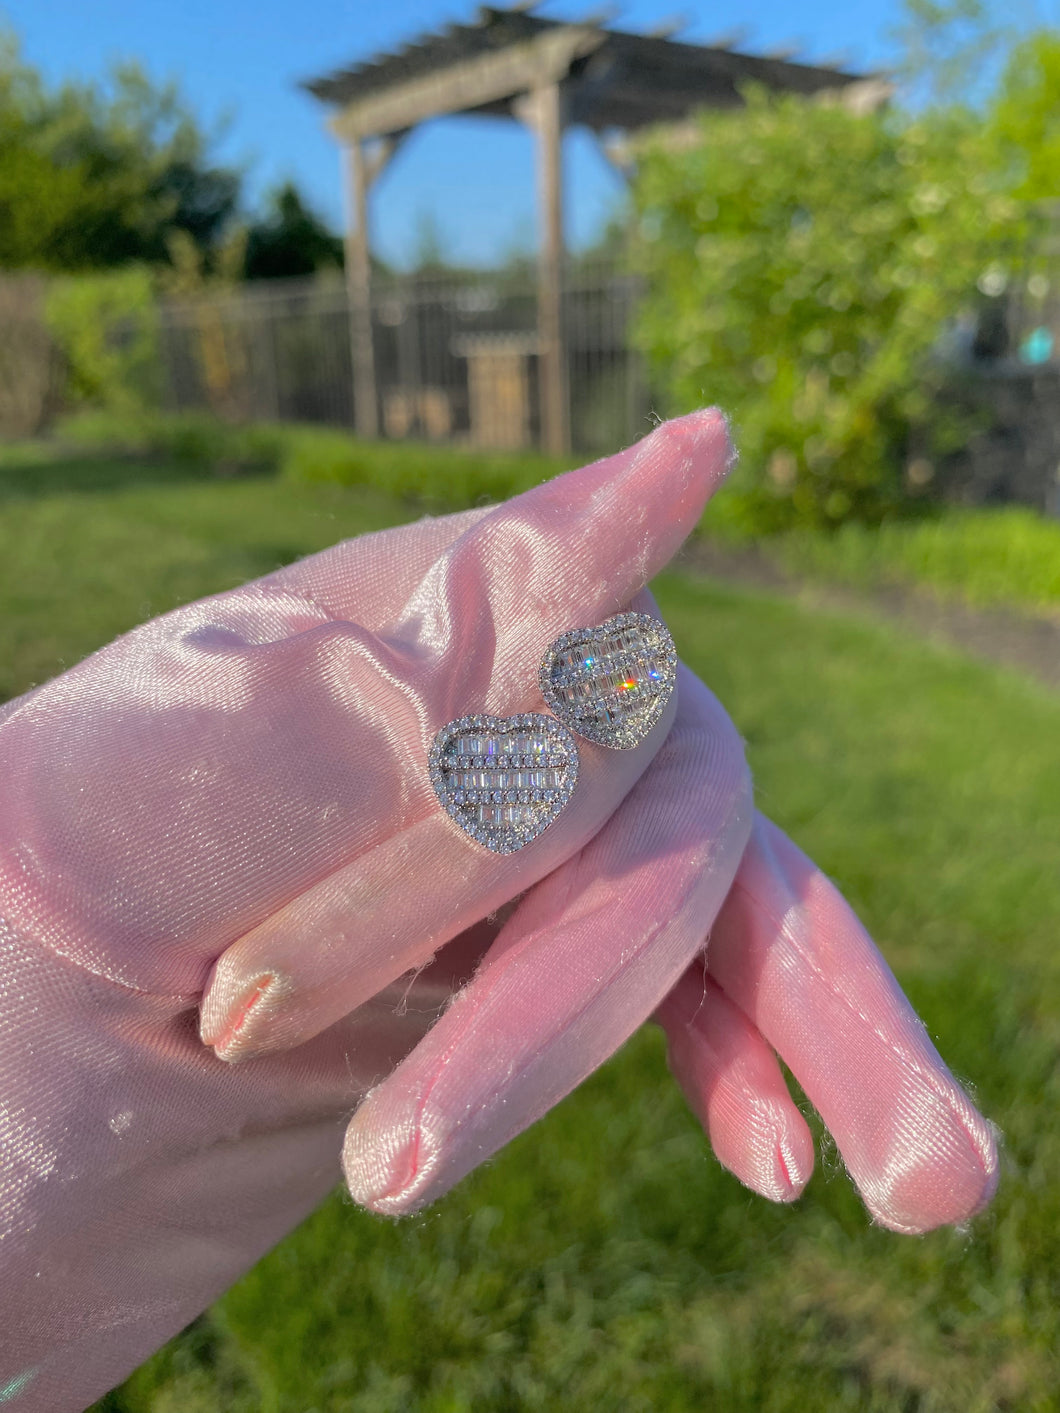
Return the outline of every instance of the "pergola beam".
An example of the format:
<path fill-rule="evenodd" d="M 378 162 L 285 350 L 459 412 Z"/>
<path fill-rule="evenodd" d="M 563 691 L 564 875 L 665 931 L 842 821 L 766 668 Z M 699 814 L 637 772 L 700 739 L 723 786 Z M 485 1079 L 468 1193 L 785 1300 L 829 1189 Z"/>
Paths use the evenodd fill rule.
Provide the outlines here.
<path fill-rule="evenodd" d="M 607 35 L 598 28 L 573 25 L 547 31 L 504 49 L 454 63 L 438 71 L 399 82 L 346 104 L 330 121 L 331 130 L 343 142 L 409 128 L 434 117 L 471 110 L 501 100 L 510 100 L 563 77 L 576 59 L 589 55 L 605 41 Z"/>

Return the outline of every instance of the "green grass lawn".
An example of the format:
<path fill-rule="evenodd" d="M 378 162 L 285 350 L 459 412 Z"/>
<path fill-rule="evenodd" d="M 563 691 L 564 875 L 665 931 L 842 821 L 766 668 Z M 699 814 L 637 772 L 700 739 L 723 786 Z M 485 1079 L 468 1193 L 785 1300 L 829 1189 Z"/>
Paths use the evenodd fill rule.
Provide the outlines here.
<path fill-rule="evenodd" d="M 762 804 L 837 880 L 870 926 L 945 1054 L 1004 1133 L 1002 1190 L 993 1208 L 968 1228 L 911 1240 L 872 1228 L 826 1139 L 817 1173 L 800 1203 L 781 1210 L 749 1194 L 717 1166 L 667 1078 L 659 1035 L 644 1032 L 553 1114 L 425 1215 L 397 1225 L 364 1215 L 338 1193 L 203 1317 L 98 1406 L 113 1413 L 506 1413 L 513 1410 L 716 1410 L 720 1413 L 811 1413 L 831 1409 L 887 1413 L 1044 1413 L 1060 1406 L 1060 951 L 1060 698 L 1017 677 L 923 645 L 884 627 L 669 574 L 656 587 L 682 653 L 717 691 L 745 734 Z M 252 477 L 218 481 L 203 467 L 88 460 L 0 466 L 0 695 L 24 690 L 150 614 L 266 571 L 295 556 L 411 513 L 381 492 Z"/>

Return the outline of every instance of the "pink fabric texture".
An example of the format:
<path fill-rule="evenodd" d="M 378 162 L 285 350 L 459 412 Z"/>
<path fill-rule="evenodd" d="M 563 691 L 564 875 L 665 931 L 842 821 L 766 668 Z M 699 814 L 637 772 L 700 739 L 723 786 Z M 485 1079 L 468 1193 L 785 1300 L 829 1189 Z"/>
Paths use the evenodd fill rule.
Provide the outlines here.
<path fill-rule="evenodd" d="M 708 952 L 710 976 L 768 1039 L 791 1069 L 828 1126 L 871 1213 L 883 1226 L 913 1234 L 960 1221 L 988 1201 L 996 1185 L 997 1163 L 992 1132 L 951 1076 L 866 932 L 836 889 L 776 826 L 759 815 L 735 882 L 712 932 Z"/>
<path fill-rule="evenodd" d="M 668 714 L 637 749 L 618 753 L 582 742 L 576 795 L 552 827 L 518 854 L 496 857 L 469 841 L 441 810 L 426 776 L 426 750 L 440 725 L 471 710 L 506 715 L 540 708 L 535 667 L 552 638 L 633 605 L 655 612 L 643 586 L 680 546 L 732 458 L 722 417 L 705 411 L 662 426 L 636 446 L 496 507 L 365 536 L 253 583 L 150 622 L 0 712 L 0 1403 L 24 1411 L 82 1409 L 190 1320 L 320 1201 L 344 1169 L 352 1193 L 375 1210 L 401 1213 L 433 1199 L 568 1092 L 656 1009 L 670 1036 L 672 1065 L 724 1162 L 753 1188 L 782 1201 L 797 1194 L 813 1166 L 808 1132 L 786 1093 L 772 1049 L 779 1050 L 829 1124 L 876 1219 L 904 1231 L 962 1219 L 988 1199 L 997 1169 L 990 1131 L 948 1075 L 883 963 L 839 896 L 776 829 L 754 818 L 740 738 L 714 697 L 685 670 Z"/>

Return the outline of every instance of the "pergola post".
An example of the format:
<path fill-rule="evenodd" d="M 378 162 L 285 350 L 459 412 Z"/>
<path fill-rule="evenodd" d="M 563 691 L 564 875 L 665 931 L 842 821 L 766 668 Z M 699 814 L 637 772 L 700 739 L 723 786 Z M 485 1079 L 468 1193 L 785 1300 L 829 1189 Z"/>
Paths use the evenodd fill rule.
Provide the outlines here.
<path fill-rule="evenodd" d="M 350 340 L 353 372 L 354 418 L 357 434 L 372 440 L 378 436 L 379 426 L 371 309 L 371 272 L 368 227 L 368 179 L 363 139 L 357 137 L 345 150 L 349 204 L 346 239 L 346 276 L 349 301 Z"/>
<path fill-rule="evenodd" d="M 348 213 L 345 249 L 354 396 L 354 418 L 357 434 L 372 440 L 379 435 L 378 396 L 372 327 L 371 261 L 368 219 L 368 198 L 371 187 L 388 165 L 407 133 L 399 132 L 379 138 L 372 153 L 367 150 L 365 137 L 355 135 L 345 148 Z"/>
<path fill-rule="evenodd" d="M 533 89 L 518 110 L 536 134 L 540 220 L 540 245 L 538 263 L 538 328 L 542 440 L 545 451 L 562 456 L 570 450 L 569 382 L 563 314 L 564 258 L 562 161 L 563 107 L 560 83 L 553 79 Z"/>

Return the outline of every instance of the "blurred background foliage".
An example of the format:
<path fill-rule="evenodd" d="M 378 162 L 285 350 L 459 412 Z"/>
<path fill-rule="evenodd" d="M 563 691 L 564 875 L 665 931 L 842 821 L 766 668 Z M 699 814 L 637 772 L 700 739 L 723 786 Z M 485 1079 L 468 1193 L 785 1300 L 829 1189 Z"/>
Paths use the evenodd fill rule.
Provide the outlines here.
<path fill-rule="evenodd" d="M 15 42 L 8 37 L 0 54 L 0 208 L 0 264 L 9 269 L 27 267 L 50 271 L 96 270 L 138 261 L 161 263 L 168 259 L 167 240 L 172 230 L 186 231 L 203 250 L 212 250 L 221 239 L 238 203 L 238 174 L 210 163 L 208 141 L 172 84 L 155 87 L 139 67 L 128 63 L 115 68 L 109 88 L 69 82 L 49 91 L 39 74 L 21 60 Z"/>
<path fill-rule="evenodd" d="M 67 363 L 68 395 L 72 401 L 104 405 L 119 414 L 157 405 L 160 397 L 158 344 L 159 324 L 155 286 L 149 270 L 142 265 L 131 265 L 115 270 L 59 279 L 49 285 L 45 297 L 44 319 L 64 354 Z M 124 335 L 120 342 L 109 336 L 110 329 L 120 320 Z"/>
<path fill-rule="evenodd" d="M 248 215 L 243 206 L 243 173 L 216 161 L 213 153 L 221 132 L 205 132 L 176 83 L 155 84 L 137 63 L 118 64 L 106 83 L 65 83 L 52 87 L 21 57 L 16 39 L 9 34 L 0 38 L 0 269 L 67 273 L 110 269 L 135 263 L 158 269 L 179 265 L 179 252 L 190 242 L 205 273 L 244 277 L 299 275 L 341 262 L 341 241 L 314 215 L 293 183 L 286 183 L 267 199 L 264 211 Z M 225 267 L 225 251 L 235 244 L 244 258 Z"/>
<path fill-rule="evenodd" d="M 691 133 L 659 135 L 641 148 L 628 204 L 604 229 L 595 248 L 570 260 L 571 280 L 589 258 L 624 256 L 644 288 L 633 336 L 648 362 L 654 406 L 665 416 L 716 401 L 732 413 L 743 463 L 718 512 L 731 535 L 760 536 L 922 515 L 944 495 L 935 470 L 1000 419 L 990 390 L 975 392 L 976 356 L 1003 352 L 1007 304 L 1016 290 L 1027 308 L 1056 296 L 1057 271 L 1043 255 L 1060 222 L 1060 35 L 1046 29 L 1017 31 L 990 0 L 906 0 L 894 100 L 876 111 L 750 92 L 745 109 L 705 114 Z M 46 84 L 8 37 L 0 48 L 0 268 L 47 279 L 0 291 L 4 320 L 23 331 L 17 368 L 0 352 L 0 423 L 9 434 L 39 430 L 72 406 L 149 410 L 164 401 L 157 299 L 191 300 L 197 363 L 221 416 L 247 416 L 235 387 L 252 361 L 209 301 L 247 281 L 334 274 L 342 265 L 342 243 L 290 182 L 273 193 L 260 211 L 246 210 L 242 174 L 214 158 L 218 134 L 204 131 L 176 85 L 156 85 L 134 64 L 119 66 L 105 83 Z M 425 216 L 416 271 L 433 280 L 454 273 L 438 232 Z M 505 266 L 512 279 L 528 277 L 528 255 L 517 250 Z"/>
<path fill-rule="evenodd" d="M 688 410 L 710 398 L 733 410 L 744 467 L 730 496 L 739 518 L 757 532 L 875 521 L 916 506 L 919 494 L 907 471 L 966 442 L 975 422 L 946 392 L 953 379 L 953 362 L 972 345 L 976 305 L 1001 295 L 1056 217 L 1045 199 L 1060 196 L 1060 36 L 1043 30 L 1016 43 L 983 105 L 935 101 L 913 112 L 898 105 L 860 114 L 845 107 L 752 92 L 743 111 L 703 114 L 695 138 L 682 146 L 659 140 L 644 153 L 635 187 L 634 265 L 648 280 L 637 333 L 671 413 Z"/>

